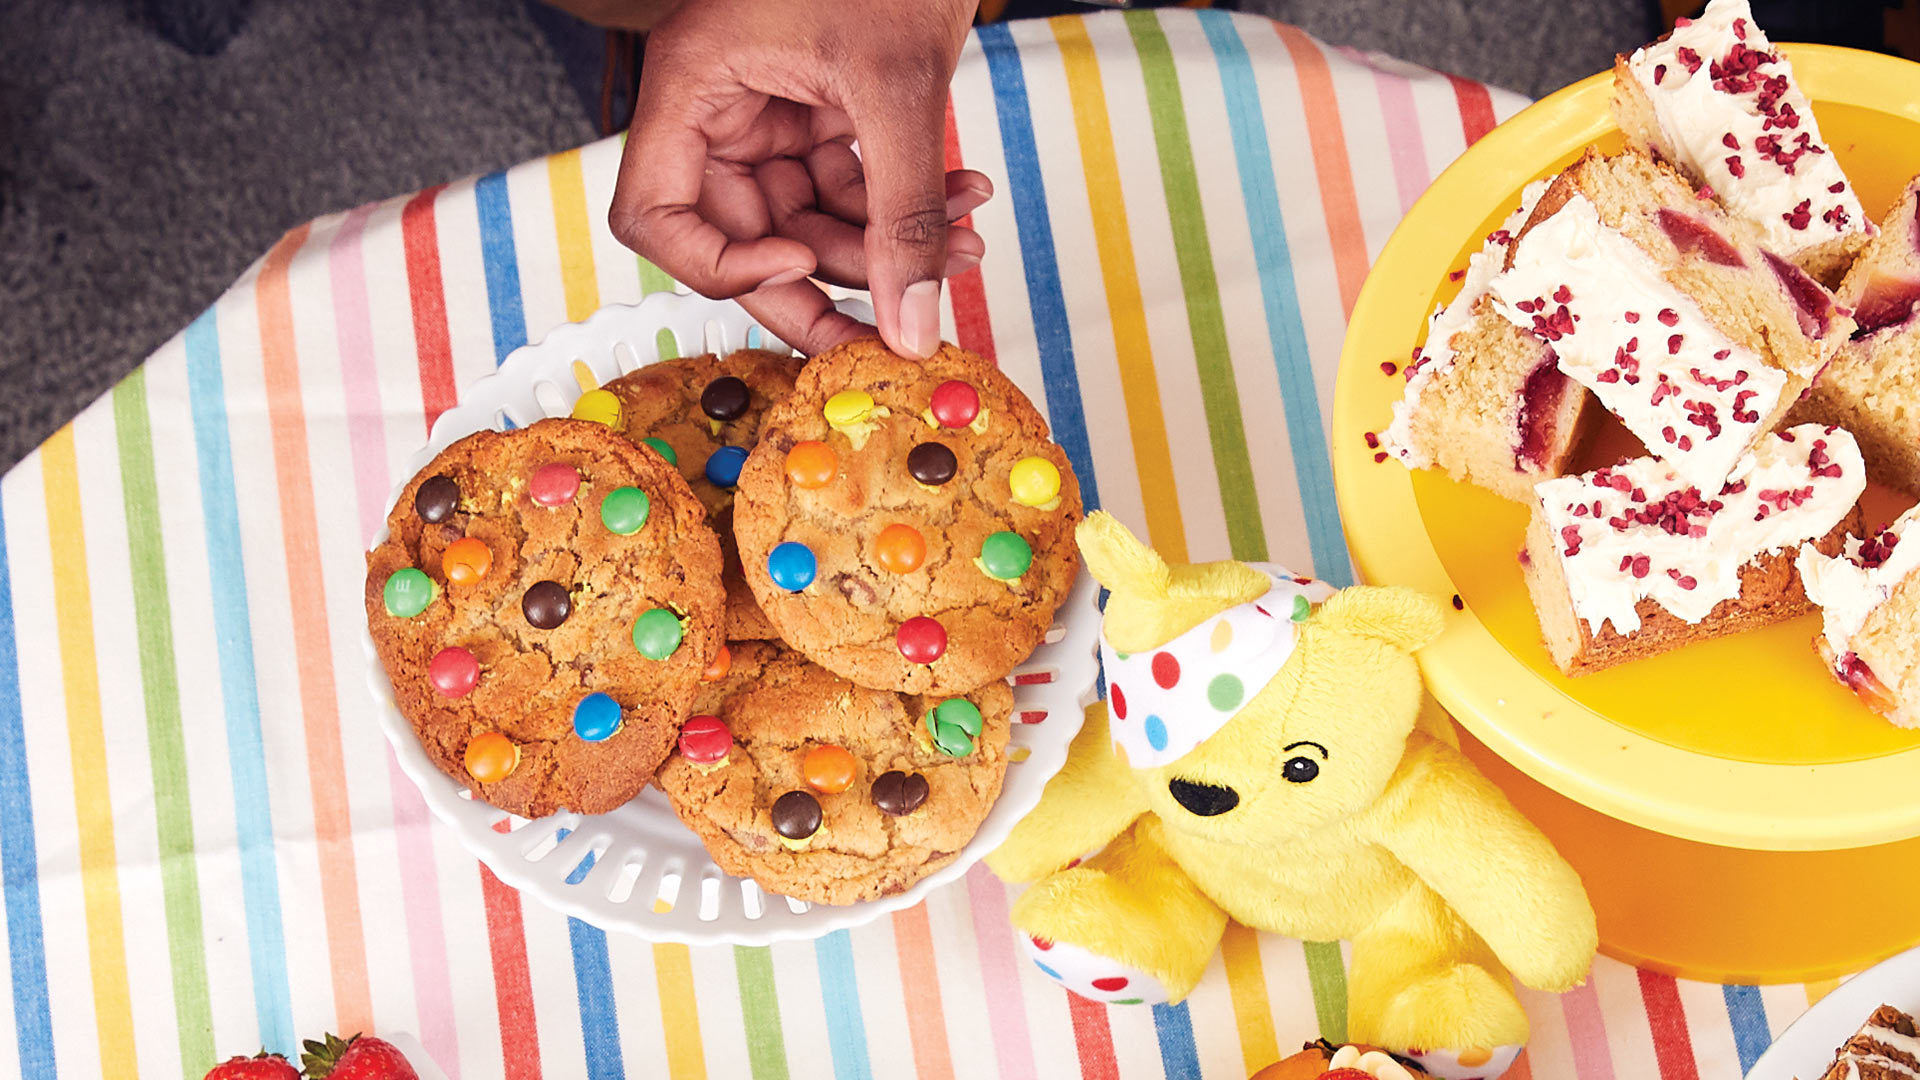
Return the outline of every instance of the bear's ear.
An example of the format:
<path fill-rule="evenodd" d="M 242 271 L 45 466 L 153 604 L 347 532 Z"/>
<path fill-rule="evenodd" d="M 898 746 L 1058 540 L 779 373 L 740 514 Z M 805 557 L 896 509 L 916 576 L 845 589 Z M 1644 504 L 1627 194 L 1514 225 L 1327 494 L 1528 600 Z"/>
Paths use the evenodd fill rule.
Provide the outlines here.
<path fill-rule="evenodd" d="M 1157 597 L 1166 595 L 1171 576 L 1171 569 L 1161 556 L 1138 539 L 1116 518 L 1104 511 L 1093 511 L 1076 528 L 1076 539 L 1089 571 L 1100 584 L 1111 591 L 1146 597 Z"/>
<path fill-rule="evenodd" d="M 1313 621 L 1358 635 L 1377 639 L 1408 652 L 1416 651 L 1436 638 L 1443 629 L 1443 611 L 1438 602 L 1422 592 L 1399 586 L 1356 586 L 1341 590 L 1317 608 Z"/>

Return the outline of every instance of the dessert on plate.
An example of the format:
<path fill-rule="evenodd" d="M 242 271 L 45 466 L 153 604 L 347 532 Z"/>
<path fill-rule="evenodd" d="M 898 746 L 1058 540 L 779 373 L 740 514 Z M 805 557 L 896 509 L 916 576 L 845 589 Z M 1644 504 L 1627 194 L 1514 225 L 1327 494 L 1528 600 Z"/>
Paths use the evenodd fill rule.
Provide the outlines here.
<path fill-rule="evenodd" d="M 1811 611 L 1793 561 L 1803 544 L 1838 552 L 1841 536 L 1854 521 L 1866 474 L 1855 442 L 1844 430 L 1804 425 L 1766 436 L 1737 463 L 1726 483 L 1703 490 L 1657 459 L 1643 458 L 1540 484 L 1521 559 L 1548 651 L 1563 674 L 1581 675 L 1720 635 L 1753 629 Z"/>
<path fill-rule="evenodd" d="M 1913 1080 L 1920 1075 L 1920 1035 L 1914 1017 L 1891 1005 L 1883 1004 L 1876 1009 L 1855 1035 L 1838 1049 L 1833 1063 L 1812 1080 Z"/>
<path fill-rule="evenodd" d="M 1920 727 L 1920 572 L 1920 530 L 1909 538 L 1906 533 L 1920 520 L 1920 506 L 1907 511 L 1887 529 L 1866 538 L 1848 536 L 1843 552 L 1833 555 L 1803 550 L 1797 561 L 1808 595 L 1823 613 L 1823 627 L 1815 645 L 1836 679 L 1853 690 L 1867 705 L 1900 727 Z"/>
<path fill-rule="evenodd" d="M 1849 182 L 1822 139 L 1810 101 L 1795 82 L 1790 64 L 1776 51 L 1753 19 L 1748 0 L 1712 0 L 1697 19 L 1679 18 L 1670 34 L 1615 61 L 1614 115 L 1630 145 L 1673 164 L 1735 214 L 1757 227 L 1765 247 L 1791 259 L 1828 286 L 1835 285 L 1874 230 Z"/>

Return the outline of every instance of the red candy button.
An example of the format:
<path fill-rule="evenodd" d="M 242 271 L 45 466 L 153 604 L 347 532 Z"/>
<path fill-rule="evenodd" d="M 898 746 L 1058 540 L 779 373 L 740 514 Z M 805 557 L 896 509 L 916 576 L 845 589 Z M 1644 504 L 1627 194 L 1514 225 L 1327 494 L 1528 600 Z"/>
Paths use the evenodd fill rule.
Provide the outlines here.
<path fill-rule="evenodd" d="M 479 675 L 479 667 L 477 661 L 469 651 L 459 647 L 447 647 L 439 651 L 431 660 L 429 666 L 429 681 L 441 695 L 450 698 L 464 697 L 476 686 Z"/>
<path fill-rule="evenodd" d="M 902 655 L 912 663 L 929 664 L 943 656 L 947 644 L 947 634 L 943 626 L 935 619 L 923 616 L 910 619 L 901 624 L 896 634 L 896 644 Z"/>
<path fill-rule="evenodd" d="M 729 730 L 719 718 L 709 715 L 693 716 L 684 724 L 679 737 L 680 754 L 690 762 L 697 764 L 715 764 L 727 758 L 733 745 L 733 741 Z"/>
<path fill-rule="evenodd" d="M 1092 981 L 1093 987 L 1099 990 L 1110 992 L 1121 990 L 1127 986 L 1129 980 L 1124 977 L 1107 977 L 1098 979 Z"/>
<path fill-rule="evenodd" d="M 961 380 L 949 380 L 936 388 L 931 396 L 930 409 L 937 423 L 948 428 L 965 428 L 977 418 L 980 408 L 979 395 L 973 386 Z"/>
<path fill-rule="evenodd" d="M 580 474 L 574 466 L 564 463 L 551 463 L 538 468 L 530 478 L 529 493 L 534 502 L 543 507 L 554 508 L 564 505 L 573 499 L 581 482 Z"/>

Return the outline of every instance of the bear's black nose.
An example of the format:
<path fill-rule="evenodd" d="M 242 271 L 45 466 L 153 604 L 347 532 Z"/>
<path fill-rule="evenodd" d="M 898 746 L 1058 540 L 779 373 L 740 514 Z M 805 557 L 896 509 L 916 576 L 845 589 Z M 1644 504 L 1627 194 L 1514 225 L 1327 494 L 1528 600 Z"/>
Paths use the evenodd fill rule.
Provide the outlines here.
<path fill-rule="evenodd" d="M 1231 788 L 1199 783 L 1178 779 L 1169 781 L 1169 793 L 1183 808 L 1198 816 L 1214 816 L 1234 810 L 1239 801 L 1239 794 Z"/>

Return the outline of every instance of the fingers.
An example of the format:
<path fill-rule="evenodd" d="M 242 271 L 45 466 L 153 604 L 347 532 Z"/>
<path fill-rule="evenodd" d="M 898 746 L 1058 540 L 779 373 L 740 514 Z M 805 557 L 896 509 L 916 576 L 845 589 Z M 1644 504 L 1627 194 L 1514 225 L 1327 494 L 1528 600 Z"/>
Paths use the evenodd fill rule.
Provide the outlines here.
<path fill-rule="evenodd" d="M 765 328 L 804 354 L 813 355 L 852 339 L 873 334 L 874 328 L 839 312 L 824 292 L 810 281 L 796 282 L 768 287 L 740 297 L 738 302 Z"/>
<path fill-rule="evenodd" d="M 859 140 L 867 197 L 865 252 L 878 329 L 890 348 L 903 356 L 926 358 L 938 348 L 940 280 L 946 262 L 947 194 L 944 165 L 944 98 L 943 91 L 865 99 L 860 108 L 849 108 Z"/>
<path fill-rule="evenodd" d="M 946 190 L 946 213 L 949 222 L 957 221 L 982 205 L 990 199 L 994 191 L 991 179 L 983 173 L 968 168 L 948 171 L 945 178 Z"/>
<path fill-rule="evenodd" d="M 817 258 L 814 278 L 850 288 L 868 287 L 864 230 L 818 208 L 808 169 L 798 160 L 783 158 L 761 163 L 753 174 L 763 195 L 774 233 L 806 244 Z M 942 274 L 949 277 L 977 266 L 985 250 L 980 235 L 968 228 L 949 225 L 947 235 L 947 261 Z"/>

